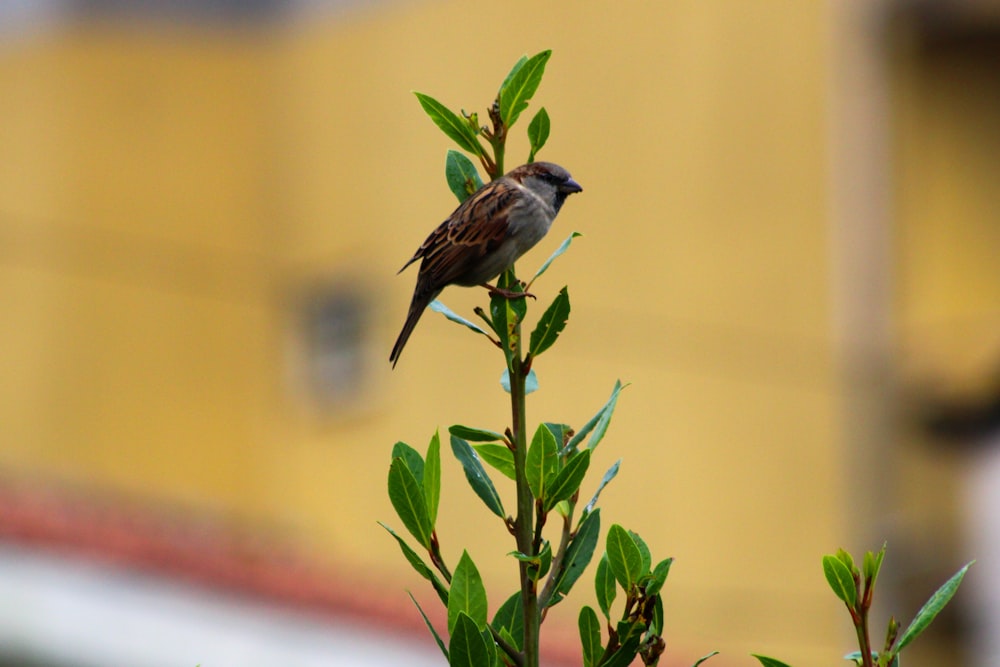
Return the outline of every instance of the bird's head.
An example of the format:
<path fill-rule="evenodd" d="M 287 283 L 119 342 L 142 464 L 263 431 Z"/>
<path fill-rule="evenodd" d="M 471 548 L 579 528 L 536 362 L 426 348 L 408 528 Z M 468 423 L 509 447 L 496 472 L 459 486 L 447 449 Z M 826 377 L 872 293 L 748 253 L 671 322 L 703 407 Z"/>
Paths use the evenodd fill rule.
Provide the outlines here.
<path fill-rule="evenodd" d="M 555 213 L 559 211 L 565 200 L 571 194 L 581 192 L 582 188 L 571 176 L 567 170 L 557 164 L 546 162 L 533 162 L 516 168 L 506 175 L 523 185 L 552 207 Z"/>

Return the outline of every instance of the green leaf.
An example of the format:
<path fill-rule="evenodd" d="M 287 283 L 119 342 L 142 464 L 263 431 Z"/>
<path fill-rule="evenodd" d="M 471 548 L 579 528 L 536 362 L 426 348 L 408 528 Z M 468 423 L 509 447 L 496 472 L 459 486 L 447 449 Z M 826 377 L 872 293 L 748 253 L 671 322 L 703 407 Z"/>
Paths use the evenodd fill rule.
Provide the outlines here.
<path fill-rule="evenodd" d="M 484 150 L 468 123 L 435 99 L 427 95 L 418 92 L 414 92 L 423 110 L 436 125 L 461 148 L 472 154 L 479 156 L 484 154 Z"/>
<path fill-rule="evenodd" d="M 520 650 L 520 644 L 524 642 L 518 640 L 509 632 L 507 628 L 500 628 L 499 633 L 500 637 L 510 646 Z"/>
<path fill-rule="evenodd" d="M 564 500 L 559 502 L 554 506 L 554 510 L 560 515 L 565 518 L 567 518 L 571 515 L 572 509 L 569 504 L 569 502 Z"/>
<path fill-rule="evenodd" d="M 515 64 L 503 81 L 498 91 L 498 98 L 499 96 L 499 92 L 505 88 L 520 69 L 526 63 L 528 59 L 526 55 L 522 55 Z"/>
<path fill-rule="evenodd" d="M 750 654 L 754 657 L 765 667 L 791 667 L 783 662 L 776 659 L 756 654 Z"/>
<path fill-rule="evenodd" d="M 564 596 L 568 594 L 591 560 L 599 537 L 600 527 L 600 509 L 590 514 L 582 521 L 568 547 L 563 560 L 563 571 L 554 590 L 558 596 Z M 555 599 L 546 606 L 554 604 L 559 601 Z M 614 596 L 612 591 L 612 601 Z"/>
<path fill-rule="evenodd" d="M 588 449 L 594 449 L 603 437 L 607 429 L 618 399 L 619 394 L 623 387 L 620 381 L 616 381 L 611 396 L 605 404 L 576 434 L 566 446 L 565 451 L 571 450 L 577 447 L 588 434 L 592 434 L 587 446 Z"/>
<path fill-rule="evenodd" d="M 709 659 L 719 654 L 719 651 L 713 651 L 700 658 L 694 663 L 692 667 L 697 667 Z M 779 667 L 777 664 L 771 667 Z M 761 658 L 758 656 L 753 656 L 756 657 Z"/>
<path fill-rule="evenodd" d="M 437 430 L 429 443 L 424 466 L 422 483 L 425 501 L 432 531 L 435 526 L 440 496 L 441 476 L 440 447 L 440 439 Z"/>
<path fill-rule="evenodd" d="M 620 468 L 621 458 L 612 465 L 602 478 L 602 479 L 596 491 L 591 499 L 585 507 L 584 512 L 588 512 L 593 511 L 601 493 L 607 484 L 617 475 Z"/>
<path fill-rule="evenodd" d="M 875 569 L 875 557 L 874 553 L 870 551 L 866 551 L 863 560 L 862 572 L 865 579 L 869 579 L 873 576 Z"/>
<path fill-rule="evenodd" d="M 423 547 L 430 549 L 432 529 L 422 489 L 400 456 L 392 460 L 388 477 L 388 493 L 393 506 L 404 525 Z"/>
<path fill-rule="evenodd" d="M 670 570 L 674 558 L 668 558 L 659 562 L 653 570 L 650 583 L 646 587 L 646 594 L 649 596 L 657 595 L 664 585 Z"/>
<path fill-rule="evenodd" d="M 424 461 L 421 455 L 413 448 L 407 444 L 401 441 L 396 443 L 392 449 L 391 458 L 402 458 L 407 467 L 413 475 L 417 482 L 422 484 L 424 469 Z"/>
<path fill-rule="evenodd" d="M 854 651 L 843 656 L 843 659 L 852 661 L 859 667 L 863 664 L 862 653 L 861 651 Z M 875 651 L 871 651 L 871 656 L 876 662 L 878 659 L 878 653 Z"/>
<path fill-rule="evenodd" d="M 536 580 L 546 576 L 550 572 L 553 556 L 550 542 L 546 539 L 539 554 L 540 562 L 539 572 L 536 577 Z"/>
<path fill-rule="evenodd" d="M 570 303 L 567 287 L 563 287 L 555 299 L 539 320 L 530 337 L 529 352 L 532 356 L 536 357 L 553 345 L 566 326 L 570 312 Z"/>
<path fill-rule="evenodd" d="M 651 558 L 651 554 L 648 546 L 638 533 L 628 530 L 628 534 L 633 540 L 639 549 L 641 556 L 641 564 L 640 573 L 636 580 L 637 581 L 642 577 L 649 574 L 652 565 Z"/>
<path fill-rule="evenodd" d="M 558 448 L 554 436 L 544 424 L 540 424 L 536 430 L 528 449 L 526 456 L 526 468 L 525 473 L 528 485 L 534 498 L 540 500 L 546 497 L 546 493 L 558 470 Z"/>
<path fill-rule="evenodd" d="M 446 661 L 450 660 L 448 650 L 443 641 L 419 604 L 413 596 L 413 595 L 408 592 L 408 594 L 411 600 L 417 608 L 425 623 L 445 657 Z"/>
<path fill-rule="evenodd" d="M 448 429 L 450 434 L 471 442 L 490 442 L 505 441 L 505 437 L 501 434 L 490 430 L 473 428 L 461 425 L 453 425 Z"/>
<path fill-rule="evenodd" d="M 530 146 L 529 163 L 533 162 L 537 153 L 544 145 L 549 137 L 550 129 L 550 120 L 545 108 L 542 106 L 533 118 L 528 127 L 528 135 Z"/>
<path fill-rule="evenodd" d="M 616 381 L 616 386 L 608 402 L 602 410 L 601 415 L 588 441 L 587 448 L 593 450 L 598 445 L 605 435 L 616 406 L 619 394 L 622 388 L 620 381 Z"/>
<path fill-rule="evenodd" d="M 462 325 L 477 333 L 481 334 L 492 339 L 489 333 L 474 323 L 456 314 L 441 302 L 435 299 L 429 305 L 430 309 L 443 315 L 449 320 Z"/>
<path fill-rule="evenodd" d="M 520 649 L 523 644 L 523 616 L 522 595 L 519 590 L 509 597 L 495 614 L 492 626 L 499 631 L 506 630 L 512 639 L 515 646 Z"/>
<path fill-rule="evenodd" d="M 562 469 L 558 471 L 545 497 L 544 511 L 549 511 L 560 501 L 569 499 L 578 491 L 589 467 L 590 461 L 590 450 L 584 450 L 572 454 Z"/>
<path fill-rule="evenodd" d="M 449 150 L 446 159 L 446 179 L 449 187 L 461 203 L 484 185 L 474 164 L 463 154 L 454 150 Z"/>
<path fill-rule="evenodd" d="M 491 665 L 489 650 L 481 632 L 475 621 L 464 613 L 460 613 L 455 621 L 449 644 L 449 661 L 450 667 L 482 667 Z"/>
<path fill-rule="evenodd" d="M 539 386 L 537 377 L 533 368 L 531 369 L 525 379 L 525 396 L 538 390 Z M 503 389 L 509 394 L 510 392 L 510 386 L 509 371 L 505 369 L 501 377 L 500 382 Z"/>
<path fill-rule="evenodd" d="M 976 561 L 971 561 L 958 571 L 933 594 L 918 612 L 916 616 L 900 637 L 898 645 L 893 652 L 897 654 L 922 632 L 926 629 L 938 614 L 948 603 L 957 591 L 968 569 Z"/>
<path fill-rule="evenodd" d="M 654 602 L 653 609 L 653 614 L 650 621 L 649 630 L 653 635 L 661 636 L 663 632 L 663 627 L 664 617 L 662 596 L 654 595 L 652 598 Z"/>
<path fill-rule="evenodd" d="M 518 298 L 512 298 L 499 292 L 494 292 L 490 301 L 490 312 L 494 329 L 498 336 L 501 348 L 504 352 L 508 368 L 520 343 L 520 324 L 523 320 L 527 310 L 526 297 Z M 509 293 L 522 293 L 524 289 L 511 268 L 501 274 L 497 282 L 497 287 Z"/>
<path fill-rule="evenodd" d="M 484 469 L 476 453 L 466 441 L 451 434 L 450 438 L 452 451 L 463 467 L 466 477 L 474 491 L 483 501 L 492 512 L 501 518 L 506 516 L 498 493 Z"/>
<path fill-rule="evenodd" d="M 616 596 L 616 591 L 615 578 L 611 569 L 607 553 L 605 553 L 600 560 L 597 567 L 595 578 L 595 586 L 597 601 L 606 619 L 610 619 L 610 610 Z"/>
<path fill-rule="evenodd" d="M 498 649 L 497 645 L 489 629 L 485 628 L 480 631 L 483 642 L 487 649 L 487 661 L 486 665 L 490 667 L 501 667 L 499 662 Z"/>
<path fill-rule="evenodd" d="M 879 657 L 878 663 L 879 667 L 888 667 L 893 658 L 896 654 L 892 649 L 895 645 L 899 635 L 899 624 L 894 616 L 890 616 L 886 631 L 886 636 L 883 653 Z"/>
<path fill-rule="evenodd" d="M 448 591 L 437 576 L 412 548 L 396 533 L 390 527 L 385 524 L 378 522 L 398 543 L 404 556 L 418 574 L 432 583 L 433 586 L 444 604 L 447 606 L 448 600 Z"/>
<path fill-rule="evenodd" d="M 546 50 L 530 58 L 519 66 L 510 78 L 502 87 L 499 94 L 501 119 L 507 128 L 512 127 L 536 91 L 541 81 L 547 61 L 551 55 L 551 50 Z"/>
<path fill-rule="evenodd" d="M 601 663 L 601 667 L 628 667 L 633 661 L 638 652 L 641 635 L 637 632 L 632 632 L 622 643 L 620 647 L 604 662 Z M 620 636 L 624 634 L 620 623 L 618 628 Z M 638 623 L 632 625 L 638 625 Z"/>
<path fill-rule="evenodd" d="M 582 236 L 583 234 L 573 231 L 542 265 L 536 272 L 529 282 L 529 286 L 532 283 L 545 272 L 556 258 L 566 252 L 574 238 Z"/>
<path fill-rule="evenodd" d="M 546 540 L 540 552 L 536 555 L 529 555 L 518 551 L 510 552 L 516 559 L 529 565 L 528 571 L 529 575 L 533 580 L 537 581 L 546 575 L 551 567 L 552 557 L 551 547 L 550 543 Z"/>
<path fill-rule="evenodd" d="M 578 617 L 578 625 L 582 648 L 584 667 L 595 667 L 596 661 L 600 659 L 603 653 L 600 622 L 595 611 L 590 606 L 583 606 Z"/>
<path fill-rule="evenodd" d="M 899 667 L 899 655 L 895 653 L 880 655 L 876 652 L 872 650 L 873 659 L 876 659 L 876 663 L 880 667 Z M 860 656 L 860 652 L 858 652 L 859 658 Z M 859 664 L 863 664 L 862 660 Z M 891 660 L 889 659 L 891 654 Z"/>
<path fill-rule="evenodd" d="M 874 555 L 872 551 L 867 551 L 864 556 L 862 572 L 865 580 L 869 580 L 874 572 Z"/>
<path fill-rule="evenodd" d="M 616 627 L 620 640 L 624 646 L 630 638 L 634 637 L 638 638 L 644 633 L 646 629 L 644 620 L 633 614 L 627 618 L 623 617 L 623 619 L 618 622 Z"/>
<path fill-rule="evenodd" d="M 471 445 L 484 462 L 490 465 L 507 477 L 516 481 L 513 454 L 509 448 L 505 445 L 494 443 L 480 443 Z"/>
<path fill-rule="evenodd" d="M 643 556 L 638 546 L 630 534 L 618 524 L 613 524 L 609 530 L 606 542 L 606 547 L 609 564 L 612 572 L 618 582 L 625 591 L 629 591 L 632 585 L 642 576 Z"/>
<path fill-rule="evenodd" d="M 887 544 L 885 542 L 882 547 L 877 553 L 866 552 L 863 565 L 863 570 L 867 588 L 874 589 L 875 584 L 885 555 Z"/>
<path fill-rule="evenodd" d="M 545 424 L 553 434 L 560 449 L 568 439 L 568 434 L 571 429 L 570 425 L 551 422 L 545 422 Z"/>
<path fill-rule="evenodd" d="M 467 551 L 463 551 L 462 556 L 453 574 L 447 608 L 449 633 L 453 633 L 460 614 L 465 614 L 474 621 L 479 629 L 485 628 L 487 620 L 487 602 L 486 591 L 481 577 L 475 565 Z"/>
<path fill-rule="evenodd" d="M 840 547 L 835 555 L 848 569 L 853 574 L 859 572 L 850 553 Z"/>
<path fill-rule="evenodd" d="M 851 572 L 847 565 L 836 555 L 825 555 L 822 560 L 824 574 L 832 590 L 849 608 L 854 609 L 857 601 L 857 589 Z"/>

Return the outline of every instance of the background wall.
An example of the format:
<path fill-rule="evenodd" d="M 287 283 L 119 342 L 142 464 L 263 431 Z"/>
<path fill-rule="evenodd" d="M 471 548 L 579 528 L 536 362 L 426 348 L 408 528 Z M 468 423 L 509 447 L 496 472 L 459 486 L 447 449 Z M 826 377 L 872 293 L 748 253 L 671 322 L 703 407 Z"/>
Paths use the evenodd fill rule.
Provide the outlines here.
<path fill-rule="evenodd" d="M 542 390 L 530 397 L 529 419 L 582 424 L 603 403 L 617 378 L 629 383 L 585 490 L 619 457 L 623 470 L 602 497 L 605 518 L 640 532 L 656 555 L 677 557 L 667 593 L 668 652 L 686 661 L 718 648 L 734 664 L 753 650 L 805 665 L 847 651 L 850 629 L 821 578 L 820 556 L 841 546 L 862 551 L 890 538 L 888 562 L 906 576 L 911 532 L 925 526 L 905 490 L 928 469 L 939 471 L 925 505 L 943 508 L 962 472 L 920 462 L 864 472 L 864 465 L 897 461 L 908 433 L 897 420 L 900 379 L 908 374 L 910 333 L 944 312 L 995 323 L 997 298 L 995 160 L 992 97 L 895 44 L 877 28 L 889 12 L 816 2 L 535 3 L 513 0 L 492 20 L 461 3 L 442 0 L 301 13 L 262 21 L 197 23 L 130 16 L 70 22 L 58 29 L 5 38 L 0 57 L 0 371 L 0 465 L 5 476 L 107 492 L 256 525 L 335 567 L 349 581 L 362 572 L 400 602 L 415 579 L 375 521 L 393 519 L 384 484 L 391 444 L 400 439 L 422 449 L 435 429 L 458 423 L 503 430 L 506 398 L 497 385 L 500 365 L 487 344 L 434 314 L 425 315 L 395 372 L 386 358 L 406 309 L 416 272 L 392 275 L 455 203 L 442 178 L 446 140 L 419 110 L 412 89 L 481 114 L 516 57 L 551 47 L 554 53 L 532 108 L 547 107 L 554 130 L 540 157 L 564 164 L 586 190 L 569 201 L 549 237 L 521 263 L 532 270 L 573 230 L 585 234 L 536 286 L 542 303 L 568 282 L 574 313 L 558 348 L 537 365 Z M 471 496 L 457 464 L 446 461 L 441 522 L 444 552 L 453 562 L 467 545 L 493 590 L 513 590 L 506 533 Z M 842 149 L 864 143 L 845 120 L 854 94 L 871 103 L 853 120 L 885 141 L 886 154 Z M 581 585 L 574 604 L 555 609 L 550 622 L 571 629 L 591 586 Z M 484 293 L 452 288 L 441 297 L 456 312 L 468 314 Z M 885 175 L 884 188 L 861 193 L 846 179 L 867 169 Z M 913 575 L 923 596 L 944 578 L 928 566 Z M 857 278 L 854 261 L 884 282 L 884 299 Z M 519 126 L 507 154 L 513 166 L 528 150 Z M 976 377 L 996 348 L 994 338 L 964 377 Z M 883 77 L 875 98 L 849 83 Z M 940 567 L 956 570 L 962 553 L 956 537 L 948 559 Z M 961 325 L 941 350 L 965 346 Z M 886 335 L 871 346 L 872 322 Z M 870 319 L 852 317 L 875 301 Z M 889 194 L 899 198 L 890 226 Z M 870 250 L 888 237 L 884 255 Z"/>

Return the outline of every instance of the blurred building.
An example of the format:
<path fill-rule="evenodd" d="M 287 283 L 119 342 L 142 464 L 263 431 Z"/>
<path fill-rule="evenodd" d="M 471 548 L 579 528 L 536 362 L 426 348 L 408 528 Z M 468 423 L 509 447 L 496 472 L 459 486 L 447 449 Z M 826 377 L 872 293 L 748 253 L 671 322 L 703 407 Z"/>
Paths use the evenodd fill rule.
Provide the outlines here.
<path fill-rule="evenodd" d="M 566 165 L 586 190 L 568 203 L 549 237 L 521 263 L 533 269 L 574 229 L 585 234 L 536 286 L 540 305 L 568 283 L 574 310 L 560 344 L 536 364 L 542 389 L 529 398 L 529 419 L 583 424 L 603 402 L 617 378 L 630 382 L 584 488 L 620 457 L 623 470 L 602 496 L 605 519 L 641 533 L 656 557 L 675 556 L 666 609 L 668 660 L 687 664 L 714 649 L 720 664 L 746 664 L 752 651 L 803 665 L 838 659 L 853 642 L 848 619 L 824 582 L 819 558 L 843 546 L 857 553 L 889 541 L 881 614 L 908 620 L 928 595 L 975 553 L 980 527 L 1000 518 L 964 491 L 977 459 L 941 438 L 941 424 L 996 399 L 1000 343 L 1000 9 L 996 2 L 811 2 L 507 3 L 499 10 L 446 0 L 368 3 L 199 0 L 156 2 L 46 0 L 0 4 L 0 579 L 7 608 L 0 620 L 0 662 L 64 665 L 161 663 L 166 649 L 119 648 L 121 620 L 151 607 L 177 610 L 133 627 L 132 638 L 179 619 L 187 629 L 164 630 L 165 645 L 191 644 L 180 659 L 222 664 L 313 664 L 312 657 L 254 646 L 263 639 L 335 653 L 328 664 L 347 664 L 345 644 L 323 643 L 338 631 L 374 646 L 393 635 L 435 661 L 437 650 L 403 591 L 435 604 L 376 520 L 398 526 L 384 489 L 390 451 L 398 439 L 422 449 L 435 430 L 458 422 L 502 431 L 507 419 L 498 360 L 487 343 L 432 313 L 425 315 L 394 372 L 386 361 L 416 276 L 393 274 L 455 203 L 442 178 L 447 140 L 421 113 L 410 91 L 429 92 L 452 108 L 483 111 L 515 58 L 549 48 L 555 51 L 532 108 L 545 105 L 554 125 L 541 157 Z M 446 558 L 469 548 L 496 602 L 514 589 L 506 530 L 471 497 L 457 463 L 445 462 L 440 526 Z M 961 613 L 964 594 L 911 649 L 910 664 L 1000 665 L 1000 657 L 969 637 L 990 633 L 980 612 Z M 575 655 L 575 612 L 593 596 L 586 574 L 573 597 L 550 614 L 552 658 Z M 453 310 L 468 315 L 484 293 L 453 288 L 441 295 Z M 113 608 L 43 603 L 53 589 Z M 522 127 L 514 128 L 508 163 L 528 153 Z M 971 438 L 996 444 L 989 425 Z M 986 558 L 969 577 L 998 568 Z"/>

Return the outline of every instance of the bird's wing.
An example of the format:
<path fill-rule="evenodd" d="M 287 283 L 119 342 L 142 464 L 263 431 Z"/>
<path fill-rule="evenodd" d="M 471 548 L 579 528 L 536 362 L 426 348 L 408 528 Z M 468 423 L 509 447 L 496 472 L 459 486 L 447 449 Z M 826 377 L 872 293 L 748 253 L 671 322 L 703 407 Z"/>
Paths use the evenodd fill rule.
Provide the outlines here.
<path fill-rule="evenodd" d="M 459 278 L 481 258 L 496 250 L 508 235 L 509 215 L 514 204 L 521 195 L 517 184 L 501 179 L 491 183 L 466 199 L 447 220 L 434 230 L 414 256 L 423 258 L 420 275 L 435 285 L 443 287 Z"/>

